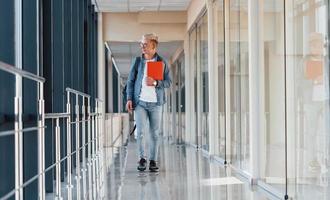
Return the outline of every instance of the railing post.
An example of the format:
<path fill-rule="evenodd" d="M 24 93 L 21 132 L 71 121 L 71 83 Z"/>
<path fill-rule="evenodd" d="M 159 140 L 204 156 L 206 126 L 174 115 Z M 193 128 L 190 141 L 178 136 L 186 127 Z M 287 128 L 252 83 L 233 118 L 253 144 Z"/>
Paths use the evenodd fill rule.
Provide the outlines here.
<path fill-rule="evenodd" d="M 95 115 L 93 115 L 92 118 L 92 160 L 93 176 L 93 199 L 96 199 L 96 168 L 95 168 L 96 166 L 95 161 L 96 163 L 95 148 Z"/>
<path fill-rule="evenodd" d="M 94 191 L 92 189 L 92 170 L 91 165 L 92 165 L 91 148 L 91 144 L 92 146 L 91 139 L 91 119 L 92 121 L 90 110 L 90 97 L 88 97 L 87 105 L 88 123 L 88 139 L 87 137 L 88 143 L 88 162 L 88 189 L 89 187 L 88 191 Z M 90 200 L 92 195 L 92 194 L 89 193 L 91 192 L 88 192 L 88 196 Z"/>
<path fill-rule="evenodd" d="M 39 93 L 38 108 L 38 127 L 39 125 L 38 134 L 38 172 L 40 176 L 39 177 L 38 181 L 39 189 L 38 187 L 39 193 L 39 198 L 40 200 L 44 200 L 45 198 L 45 171 L 44 173 L 45 167 L 45 143 L 44 145 L 45 139 L 44 132 L 44 128 L 40 128 L 45 126 L 44 125 L 44 108 L 43 89 L 43 83 L 40 83 L 38 88 L 39 90 L 38 95 Z"/>
<path fill-rule="evenodd" d="M 95 117 L 95 149 L 95 155 L 96 173 L 96 190 L 98 195 L 100 194 L 99 190 L 100 188 L 99 181 L 100 177 L 99 170 L 99 153 L 98 142 L 99 136 L 98 138 L 99 128 L 99 115 L 98 104 L 98 100 L 96 100 L 95 109 L 96 116 Z M 97 197 L 98 199 L 98 196 Z"/>
<path fill-rule="evenodd" d="M 86 140 L 85 135 L 86 137 L 86 130 L 85 132 L 86 126 L 85 128 L 86 124 L 85 122 L 86 118 L 85 103 L 85 97 L 83 97 L 82 108 L 82 162 L 83 162 L 82 166 L 82 170 L 81 170 L 83 174 L 83 199 L 87 199 L 86 178 L 86 150 L 85 146 L 86 144 Z"/>
<path fill-rule="evenodd" d="M 22 76 L 16 74 L 16 78 L 15 85 L 16 83 L 15 109 L 15 166 L 15 187 L 16 191 L 15 198 L 17 200 L 23 199 L 23 191 L 21 187 L 23 184 L 23 139 L 21 130 L 23 126 L 22 123 Z M 15 60 L 16 68 L 22 69 L 23 58 L 22 53 L 22 0 L 14 0 L 15 10 Z"/>
<path fill-rule="evenodd" d="M 59 118 L 56 119 L 55 137 L 56 155 L 56 198 L 57 200 L 61 200 L 62 199 L 61 194 L 61 162 L 60 164 L 61 156 L 61 150 L 60 137 L 60 133 Z"/>
<path fill-rule="evenodd" d="M 79 97 L 77 93 L 76 95 L 76 103 L 75 107 L 76 119 L 76 126 L 75 124 L 76 130 L 76 189 L 77 199 L 80 199 L 80 178 L 81 180 L 80 173 L 80 140 L 80 136 L 79 119 Z"/>
<path fill-rule="evenodd" d="M 22 120 L 20 108 L 21 108 L 20 103 L 21 102 L 20 97 L 16 96 L 15 99 L 15 188 L 16 190 L 15 195 L 15 199 L 18 200 L 23 199 L 23 196 L 22 189 L 20 188 L 23 183 L 23 176 L 22 171 L 23 173 L 22 164 L 23 160 L 22 155 L 22 145 L 21 128 Z"/>
<path fill-rule="evenodd" d="M 72 199 L 72 179 L 71 172 L 72 174 L 71 157 L 71 113 L 70 96 L 70 92 L 67 91 L 67 112 L 69 115 L 67 119 L 67 183 L 68 195 L 67 193 L 68 200 Z"/>
<path fill-rule="evenodd" d="M 102 143 L 104 135 L 103 132 L 104 128 L 103 119 L 103 105 L 101 101 L 100 101 L 98 106 L 99 108 L 99 128 L 98 135 L 99 141 L 98 139 L 99 153 L 99 165 L 100 175 L 100 179 L 99 183 L 101 199 L 102 198 L 104 197 L 104 179 L 105 177 L 103 173 L 104 167 L 104 158 L 103 154 L 104 152 L 102 148 L 103 147 Z"/>
<path fill-rule="evenodd" d="M 101 199 L 103 194 L 102 192 L 103 178 L 104 178 L 102 174 L 103 165 L 102 164 L 102 155 L 101 142 L 102 136 L 101 132 L 102 128 L 101 124 L 102 122 L 102 110 L 101 108 L 102 104 L 101 100 L 97 99 L 96 104 L 97 116 L 96 123 L 97 121 L 96 134 L 96 144 L 97 158 L 96 162 L 97 170 L 97 186 L 99 197 L 97 198 Z"/>

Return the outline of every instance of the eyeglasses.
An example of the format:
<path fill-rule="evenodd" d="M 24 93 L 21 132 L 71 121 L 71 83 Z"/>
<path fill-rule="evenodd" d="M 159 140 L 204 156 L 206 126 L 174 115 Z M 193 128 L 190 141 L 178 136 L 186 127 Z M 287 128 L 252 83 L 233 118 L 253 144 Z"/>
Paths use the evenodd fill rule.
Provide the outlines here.
<path fill-rule="evenodd" d="M 146 43 L 140 42 L 140 47 L 147 47 L 148 43 Z"/>

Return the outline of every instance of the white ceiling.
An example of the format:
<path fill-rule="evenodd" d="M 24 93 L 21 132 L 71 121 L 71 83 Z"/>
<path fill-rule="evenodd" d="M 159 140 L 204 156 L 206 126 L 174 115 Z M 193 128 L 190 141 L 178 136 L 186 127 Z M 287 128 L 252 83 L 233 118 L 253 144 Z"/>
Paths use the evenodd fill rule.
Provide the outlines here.
<path fill-rule="evenodd" d="M 151 11 L 178 11 L 187 10 L 191 0 L 96 0 L 96 1 L 99 11 L 104 12 L 130 12 Z"/>
<path fill-rule="evenodd" d="M 128 75 L 131 64 L 136 56 L 140 56 L 141 52 L 138 43 L 134 42 L 108 42 L 108 46 L 110 47 L 111 51 L 116 63 L 121 75 L 121 77 L 127 77 Z M 173 41 L 169 42 L 163 42 L 159 43 L 158 50 L 158 52 L 167 62 L 170 58 L 176 51 L 179 48 L 183 45 L 182 41 Z"/>
<path fill-rule="evenodd" d="M 132 12 L 155 11 L 182 11 L 187 10 L 191 0 L 95 0 L 95 2 L 99 12 L 116 12 L 114 13 L 123 12 Z M 135 57 L 140 55 L 140 48 L 137 42 L 120 42 L 108 41 L 108 45 L 110 48 L 113 56 L 115 60 L 117 66 L 120 72 L 121 77 L 124 78 L 128 76 L 129 70 L 132 62 Z M 158 49 L 158 53 L 168 61 L 170 57 L 174 55 L 178 48 L 179 48 L 183 45 L 183 41 L 171 41 L 169 42 L 160 42 Z"/>

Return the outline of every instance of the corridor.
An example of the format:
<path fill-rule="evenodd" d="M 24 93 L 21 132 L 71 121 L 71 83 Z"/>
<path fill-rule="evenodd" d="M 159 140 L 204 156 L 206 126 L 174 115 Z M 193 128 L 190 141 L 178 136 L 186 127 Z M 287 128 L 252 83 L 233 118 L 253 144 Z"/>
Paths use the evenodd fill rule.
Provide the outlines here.
<path fill-rule="evenodd" d="M 271 199 L 294 200 L 330 200 L 330 23 L 330 0 L 0 0 L 0 200 L 179 200 L 260 200 Z M 151 144 L 157 144 L 156 138 L 161 137 L 159 157 L 155 156 L 158 145 L 153 145 L 152 168 L 157 169 L 158 162 L 161 170 L 155 174 L 148 171 L 141 173 L 137 170 L 136 140 L 128 134 L 136 124 L 140 134 L 147 123 L 154 134 Z M 145 169 L 145 160 L 141 158 L 140 168 Z M 153 77 L 155 69 L 161 76 Z M 151 114 L 145 115 L 147 109 L 153 110 Z"/>

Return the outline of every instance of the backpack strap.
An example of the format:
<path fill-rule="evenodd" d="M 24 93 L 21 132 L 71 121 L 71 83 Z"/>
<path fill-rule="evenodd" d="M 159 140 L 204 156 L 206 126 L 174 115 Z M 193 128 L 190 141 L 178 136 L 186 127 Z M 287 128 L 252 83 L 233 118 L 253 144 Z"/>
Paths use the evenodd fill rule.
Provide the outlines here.
<path fill-rule="evenodd" d="M 140 65 L 141 57 L 139 56 L 140 57 L 136 57 L 135 62 L 133 68 L 134 66 L 134 73 L 135 71 L 134 78 L 136 81 L 136 77 L 138 72 L 138 66 Z"/>
<path fill-rule="evenodd" d="M 136 57 L 135 62 L 133 66 L 134 78 L 134 82 L 136 79 L 138 71 L 138 67 L 140 63 L 141 59 L 141 57 Z M 127 94 L 127 90 L 126 92 L 127 88 L 127 83 L 126 83 L 123 91 L 123 95 L 126 96 Z"/>

